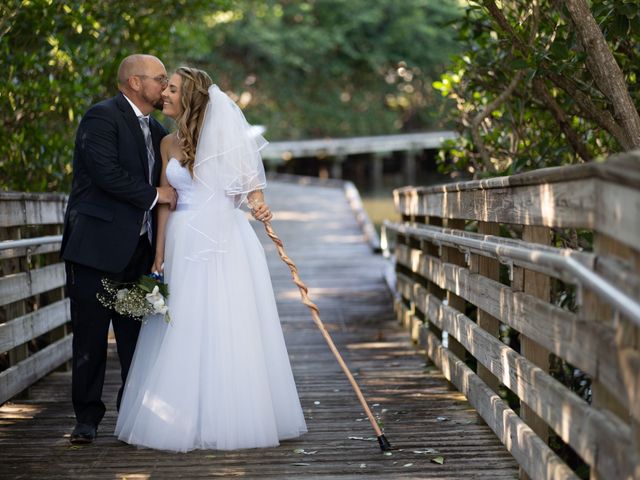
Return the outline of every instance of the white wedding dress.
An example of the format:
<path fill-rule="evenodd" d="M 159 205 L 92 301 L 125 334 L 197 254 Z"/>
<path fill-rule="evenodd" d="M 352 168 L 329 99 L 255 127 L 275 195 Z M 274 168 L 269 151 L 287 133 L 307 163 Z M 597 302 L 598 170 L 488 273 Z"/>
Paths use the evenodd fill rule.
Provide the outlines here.
<path fill-rule="evenodd" d="M 119 439 L 130 444 L 157 449 L 183 452 L 195 449 L 211 449 L 226 450 L 277 446 L 280 440 L 296 437 L 306 432 L 306 426 L 293 377 L 278 315 L 264 251 L 245 213 L 234 204 L 233 196 L 218 195 L 211 213 L 215 219 L 210 237 L 220 231 L 222 240 L 203 257 L 201 237 L 193 228 L 193 217 L 198 201 L 190 173 L 172 158 L 167 165 L 167 178 L 178 192 L 179 202 L 176 211 L 170 213 L 166 229 L 165 279 L 169 287 L 168 303 L 171 320 L 167 325 L 160 316 L 148 318 L 142 327 L 124 393 L 115 431 Z"/>

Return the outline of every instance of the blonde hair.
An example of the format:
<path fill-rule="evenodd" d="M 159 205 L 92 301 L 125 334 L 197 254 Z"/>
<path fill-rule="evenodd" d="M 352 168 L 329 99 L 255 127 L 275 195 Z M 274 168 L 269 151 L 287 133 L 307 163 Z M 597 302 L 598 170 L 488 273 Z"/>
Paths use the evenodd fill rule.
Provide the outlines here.
<path fill-rule="evenodd" d="M 183 167 L 187 167 L 192 174 L 193 172 L 197 143 L 204 118 L 204 116 L 209 98 L 208 89 L 213 83 L 209 75 L 205 72 L 196 68 L 186 67 L 180 67 L 175 72 L 182 77 L 181 96 L 181 104 L 182 110 L 180 114 L 176 119 L 177 129 L 177 133 L 183 155 L 180 162 Z"/>

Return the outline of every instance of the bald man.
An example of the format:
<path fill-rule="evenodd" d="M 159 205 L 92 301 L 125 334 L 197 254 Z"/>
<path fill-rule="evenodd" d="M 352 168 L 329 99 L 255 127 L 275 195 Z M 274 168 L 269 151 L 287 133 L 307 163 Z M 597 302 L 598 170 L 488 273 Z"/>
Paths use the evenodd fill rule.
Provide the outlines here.
<path fill-rule="evenodd" d="M 164 203 L 175 209 L 176 193 L 170 186 L 158 187 L 161 168 L 160 141 L 168 132 L 149 114 L 155 109 L 161 110 L 163 104 L 161 93 L 168 83 L 164 64 L 154 56 L 137 54 L 127 57 L 121 63 L 118 73 L 118 95 L 90 107 L 83 117 L 77 130 L 73 164 L 73 181 L 65 217 L 61 254 L 65 261 L 73 331 L 72 401 L 77 422 L 70 438 L 71 444 L 93 443 L 105 411 L 102 395 L 105 373 L 109 324 L 113 323 L 121 369 L 122 384 L 117 397 L 118 408 L 140 328 L 140 322 L 114 313 L 100 305 L 95 295 L 102 290 L 101 279 L 106 278 L 119 282 L 130 282 L 149 272 L 155 253 L 153 209 L 156 204 Z"/>

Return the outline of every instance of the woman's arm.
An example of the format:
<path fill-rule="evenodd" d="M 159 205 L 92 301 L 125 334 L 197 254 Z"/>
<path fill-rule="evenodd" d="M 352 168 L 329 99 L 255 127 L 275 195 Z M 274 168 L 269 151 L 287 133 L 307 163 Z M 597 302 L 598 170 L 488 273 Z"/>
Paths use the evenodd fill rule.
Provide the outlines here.
<path fill-rule="evenodd" d="M 255 219 L 263 222 L 267 222 L 272 219 L 273 215 L 268 206 L 264 201 L 264 195 L 262 190 L 256 190 L 249 193 L 247 197 L 248 204 L 251 209 L 251 212 Z"/>
<path fill-rule="evenodd" d="M 157 212 L 157 226 L 156 249 L 154 262 L 152 268 L 152 272 L 163 272 L 164 257 L 165 251 L 166 225 L 170 210 L 168 204 L 159 204 L 156 206 Z M 160 186 L 165 186 L 169 184 L 166 174 L 166 170 L 169 158 L 170 146 L 173 142 L 173 133 L 164 137 L 161 143 L 162 171 L 160 181 Z"/>

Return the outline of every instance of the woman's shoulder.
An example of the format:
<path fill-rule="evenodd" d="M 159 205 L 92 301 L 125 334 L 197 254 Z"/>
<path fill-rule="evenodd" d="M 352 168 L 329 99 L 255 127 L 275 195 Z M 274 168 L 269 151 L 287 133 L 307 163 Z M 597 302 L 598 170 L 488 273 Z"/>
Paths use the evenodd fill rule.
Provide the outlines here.
<path fill-rule="evenodd" d="M 177 137 L 177 133 L 175 132 L 169 134 L 162 138 L 161 143 L 161 152 L 164 158 L 178 157 L 181 150 L 179 142 Z"/>
<path fill-rule="evenodd" d="M 163 137 L 161 141 L 161 147 L 166 148 L 171 147 L 175 147 L 179 146 L 179 144 L 177 136 L 177 132 L 173 132 Z"/>

